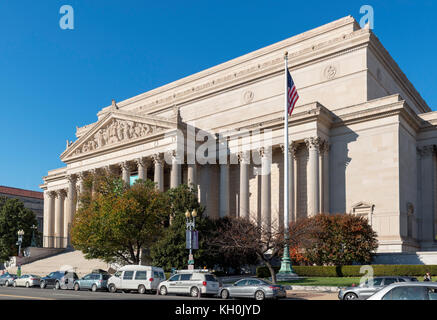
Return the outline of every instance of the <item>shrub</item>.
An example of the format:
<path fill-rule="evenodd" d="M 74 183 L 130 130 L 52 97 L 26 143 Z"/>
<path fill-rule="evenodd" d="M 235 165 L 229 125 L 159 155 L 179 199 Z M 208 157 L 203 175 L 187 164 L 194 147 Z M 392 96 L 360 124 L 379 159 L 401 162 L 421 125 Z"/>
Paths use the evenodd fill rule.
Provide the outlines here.
<path fill-rule="evenodd" d="M 346 266 L 293 266 L 294 271 L 300 276 L 307 277 L 359 277 L 365 275 L 360 272 L 361 265 L 348 265 Z M 372 265 L 374 272 L 373 276 L 417 276 L 422 277 L 426 272 L 430 272 L 432 276 L 437 276 L 437 265 Z M 271 275 L 266 267 L 258 267 L 256 270 L 257 277 L 265 278 Z M 279 267 L 274 267 L 275 272 L 279 272 Z"/>
<path fill-rule="evenodd" d="M 365 218 L 349 214 L 339 214 L 333 215 L 319 214 L 309 219 L 313 220 L 318 227 L 311 236 L 317 241 L 312 241 L 311 245 L 305 249 L 305 255 L 309 263 L 320 265 L 349 265 L 355 262 L 363 264 L 372 262 L 372 256 L 378 245 L 376 234 Z"/>

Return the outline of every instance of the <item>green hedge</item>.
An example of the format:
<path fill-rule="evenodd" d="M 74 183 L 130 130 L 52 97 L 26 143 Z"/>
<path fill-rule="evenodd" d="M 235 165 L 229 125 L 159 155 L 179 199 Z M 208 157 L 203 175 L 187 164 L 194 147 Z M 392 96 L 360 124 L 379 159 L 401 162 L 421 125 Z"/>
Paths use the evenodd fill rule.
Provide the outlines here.
<path fill-rule="evenodd" d="M 365 275 L 360 272 L 361 265 L 349 265 L 347 266 L 293 266 L 294 271 L 300 276 L 315 277 L 359 277 Z M 426 272 L 430 272 L 433 276 L 437 275 L 437 265 L 371 265 L 374 271 L 373 276 L 388 276 L 392 275 L 405 276 L 423 276 Z M 258 267 L 256 271 L 257 277 L 265 278 L 271 276 L 267 267 Z M 274 267 L 275 272 L 279 272 L 279 267 Z"/>

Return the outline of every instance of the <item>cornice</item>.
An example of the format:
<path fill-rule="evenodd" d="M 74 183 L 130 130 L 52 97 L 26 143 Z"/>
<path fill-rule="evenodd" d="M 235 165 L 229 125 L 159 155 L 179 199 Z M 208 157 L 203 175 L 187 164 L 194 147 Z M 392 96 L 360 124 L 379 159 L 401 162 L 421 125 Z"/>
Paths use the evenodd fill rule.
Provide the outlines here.
<path fill-rule="evenodd" d="M 360 29 L 359 28 L 358 24 L 351 15 L 345 17 L 299 34 L 246 54 L 194 74 L 141 94 L 117 103 L 120 108 L 126 107 L 128 105 L 137 102 L 146 98 L 151 98 L 160 94 L 188 84 L 222 71 L 237 67 L 249 61 L 263 57 L 272 53 L 272 52 L 284 50 L 288 47 L 310 39 L 336 30 L 345 26 L 350 25 L 352 30 Z"/>
<path fill-rule="evenodd" d="M 422 112 L 428 112 L 432 110 L 427 104 L 420 94 L 413 85 L 408 79 L 399 66 L 382 44 L 374 33 L 370 30 L 370 38 L 369 47 L 372 51 L 379 59 L 385 66 L 387 70 L 391 75 L 398 85 L 404 89 Z"/>

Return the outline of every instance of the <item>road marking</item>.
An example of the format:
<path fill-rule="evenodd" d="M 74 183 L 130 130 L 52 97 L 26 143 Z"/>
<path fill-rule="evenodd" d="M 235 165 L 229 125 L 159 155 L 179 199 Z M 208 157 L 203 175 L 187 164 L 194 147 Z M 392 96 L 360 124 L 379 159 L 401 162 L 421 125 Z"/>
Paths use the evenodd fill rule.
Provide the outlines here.
<path fill-rule="evenodd" d="M 8 297 L 21 298 L 28 299 L 45 300 L 54 300 L 56 299 L 48 298 L 39 297 L 27 296 L 12 295 L 4 294 L 0 294 L 0 296 Z"/>

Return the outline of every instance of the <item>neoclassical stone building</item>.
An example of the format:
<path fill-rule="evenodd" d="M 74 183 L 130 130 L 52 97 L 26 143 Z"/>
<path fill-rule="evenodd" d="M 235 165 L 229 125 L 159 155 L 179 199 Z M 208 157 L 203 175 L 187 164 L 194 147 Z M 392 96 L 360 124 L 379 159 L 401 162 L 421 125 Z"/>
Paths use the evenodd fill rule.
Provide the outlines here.
<path fill-rule="evenodd" d="M 437 118 L 371 30 L 360 27 L 352 17 L 348 16 L 158 88 L 104 108 L 98 112 L 96 122 L 76 129 L 77 140 L 68 144 L 61 157 L 66 166 L 48 172 L 41 187 L 45 194 L 44 223 L 45 247 L 62 247 L 67 245 L 70 225 L 77 206 L 77 195 L 81 189 L 83 176 L 95 170 L 112 170 L 118 172 L 126 182 L 135 177 L 153 179 L 161 191 L 183 183 L 192 183 L 198 187 L 200 200 L 206 207 L 208 216 L 248 216 L 270 225 L 283 223 L 283 151 L 284 51 L 289 52 L 289 68 L 300 96 L 293 114 L 289 119 L 289 136 L 290 220 L 319 213 L 348 213 L 365 216 L 378 234 L 380 252 L 414 252 L 436 249 L 436 212 L 437 172 L 436 168 Z M 192 162 L 192 139 L 186 139 L 189 134 L 203 132 L 217 140 L 217 154 L 208 152 L 209 163 Z M 260 137 L 271 136 L 269 145 L 260 143 Z M 198 149 L 204 140 L 194 143 Z M 224 138 L 220 133 L 230 131 Z"/>

